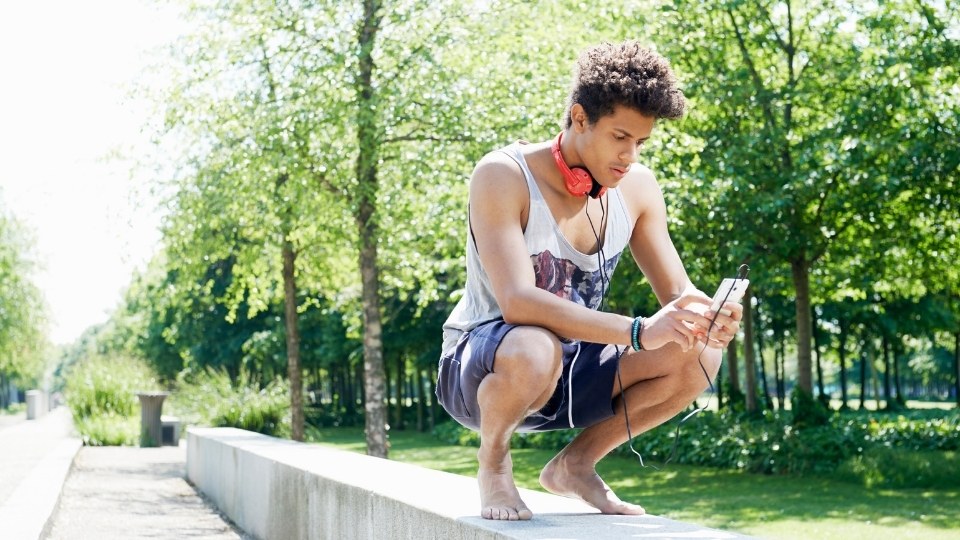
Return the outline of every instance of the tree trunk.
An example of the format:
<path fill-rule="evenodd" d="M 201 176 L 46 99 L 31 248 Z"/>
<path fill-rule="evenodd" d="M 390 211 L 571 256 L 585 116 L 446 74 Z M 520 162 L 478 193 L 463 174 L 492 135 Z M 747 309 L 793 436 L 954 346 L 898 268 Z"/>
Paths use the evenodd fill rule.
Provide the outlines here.
<path fill-rule="evenodd" d="M 888 336 L 886 334 L 882 335 L 883 361 L 884 370 L 883 377 L 884 399 L 885 399 L 887 408 L 891 407 L 892 402 L 891 371 L 891 349 Z"/>
<path fill-rule="evenodd" d="M 844 323 L 842 317 L 839 321 L 839 328 L 840 332 L 838 352 L 839 356 L 839 367 L 841 398 L 841 410 L 845 410 L 849 408 L 848 404 L 847 385 L 846 348 L 846 343 L 848 335 L 848 328 Z"/>
<path fill-rule="evenodd" d="M 791 261 L 791 271 L 796 293 L 796 319 L 797 341 L 797 383 L 800 388 L 806 391 L 809 395 L 813 395 L 811 361 L 811 316 L 808 263 L 803 257 L 797 260 Z"/>
<path fill-rule="evenodd" d="M 291 421 L 292 438 L 296 441 L 304 441 L 304 415 L 302 397 L 302 372 L 300 358 L 300 338 L 298 324 L 295 272 L 295 265 L 297 254 L 288 236 L 283 239 L 282 255 L 283 263 L 282 274 L 284 283 L 286 340 L 288 363 L 288 375 L 290 387 Z"/>
<path fill-rule="evenodd" d="M 775 344 L 774 346 L 774 360 L 773 364 L 774 370 L 774 396 L 776 408 L 777 410 L 781 410 L 780 391 L 780 372 L 779 349 Z"/>
<path fill-rule="evenodd" d="M 353 377 L 353 382 L 352 386 L 355 398 L 361 409 L 365 409 L 366 401 L 365 374 L 366 364 L 363 362 L 358 362 Z M 380 381 L 383 381 L 382 376 Z M 381 368 L 381 375 L 383 372 Z"/>
<path fill-rule="evenodd" d="M 10 406 L 9 391 L 9 386 L 5 374 L 0 370 L 0 410 L 5 409 Z"/>
<path fill-rule="evenodd" d="M 377 217 L 378 169 L 380 137 L 377 115 L 378 102 L 373 83 L 374 62 L 373 51 L 382 16 L 381 6 L 379 0 L 363 0 L 364 14 L 358 25 L 358 71 L 356 80 L 357 102 L 357 137 L 359 148 L 356 165 L 357 185 L 355 192 L 356 214 L 360 245 L 360 264 L 362 288 L 365 398 L 365 429 L 368 455 L 385 458 L 388 454 L 387 423 L 381 319 L 378 262 L 379 223 Z"/>
<path fill-rule="evenodd" d="M 330 409 L 339 415 L 341 401 L 342 391 L 339 372 L 334 366 L 331 366 L 329 374 L 330 382 Z"/>
<path fill-rule="evenodd" d="M 717 399 L 717 410 L 719 411 L 723 408 L 724 398 L 722 382 L 723 370 L 719 369 L 717 375 L 715 382 L 716 393 Z M 694 406 L 697 407 L 697 405 Z"/>
<path fill-rule="evenodd" d="M 436 382 L 438 378 L 438 367 L 435 363 L 428 372 L 429 379 L 428 394 L 429 405 L 428 412 L 429 429 L 432 431 L 435 427 L 436 415 L 437 417 L 439 405 L 435 398 L 436 386 Z"/>
<path fill-rule="evenodd" d="M 404 430 L 403 419 L 403 405 L 405 394 L 403 387 L 406 378 L 404 374 L 404 357 L 402 353 L 396 354 L 396 380 L 394 426 L 395 429 Z"/>
<path fill-rule="evenodd" d="M 955 396 L 958 408 L 960 408 L 960 329 L 955 334 L 954 368 L 954 373 L 955 377 L 954 382 L 954 388 Z"/>
<path fill-rule="evenodd" d="M 388 421 L 393 410 L 392 406 L 393 388 L 389 359 L 385 355 L 384 360 L 384 375 L 385 391 L 384 398 L 386 405 L 386 410 Z"/>
<path fill-rule="evenodd" d="M 823 373 L 821 362 L 819 335 L 819 327 L 815 308 L 811 312 L 813 348 L 819 396 L 822 401 L 826 399 L 824 388 Z M 828 399 L 826 402 L 829 403 Z"/>
<path fill-rule="evenodd" d="M 348 362 L 343 368 L 341 380 L 343 388 L 342 400 L 345 406 L 345 410 L 347 415 L 352 418 L 356 416 L 356 397 L 354 391 L 352 371 Z"/>
<path fill-rule="evenodd" d="M 860 402 L 859 406 L 860 410 L 865 409 L 866 396 L 867 392 L 867 382 L 866 378 L 867 366 L 867 357 L 866 344 L 864 343 L 861 351 L 860 374 Z"/>
<path fill-rule="evenodd" d="M 417 404 L 417 432 L 424 432 L 424 426 L 425 416 L 424 412 L 425 406 L 425 400 L 424 383 L 422 371 L 419 369 L 414 369 L 414 379 L 416 384 L 415 389 Z"/>
<path fill-rule="evenodd" d="M 775 357 L 776 367 L 776 382 L 778 405 L 778 410 L 784 410 L 786 401 L 785 382 L 785 333 L 781 333 L 778 340 L 778 350 Z"/>
<path fill-rule="evenodd" d="M 893 348 L 893 368 L 894 374 L 893 381 L 896 401 L 901 405 L 906 405 L 906 401 L 902 389 L 901 381 L 900 362 L 903 355 L 903 348 L 902 337 L 900 337 Z"/>
<path fill-rule="evenodd" d="M 751 291 L 748 287 L 743 303 L 744 348 L 745 380 L 746 385 L 745 396 L 745 409 L 748 413 L 757 411 L 756 395 L 757 391 L 756 376 L 756 366 L 754 344 L 751 297 Z"/>
<path fill-rule="evenodd" d="M 742 393 L 739 376 L 738 342 L 735 336 L 728 345 L 727 350 L 727 359 L 729 378 L 729 385 L 731 392 L 731 398 L 737 394 Z"/>
<path fill-rule="evenodd" d="M 760 377 L 765 403 L 766 410 L 773 410 L 773 405 L 772 396 L 769 387 L 769 382 L 766 373 L 766 368 L 764 356 L 764 347 L 762 321 L 759 298 L 758 300 L 756 321 L 757 323 L 757 330 L 756 332 L 760 373 Z"/>
<path fill-rule="evenodd" d="M 873 395 L 875 399 L 875 409 L 879 411 L 881 408 L 880 401 L 881 397 L 879 383 L 879 377 L 877 372 L 876 365 L 875 361 L 871 361 L 868 365 L 870 370 L 870 379 L 872 384 L 873 390 Z"/>

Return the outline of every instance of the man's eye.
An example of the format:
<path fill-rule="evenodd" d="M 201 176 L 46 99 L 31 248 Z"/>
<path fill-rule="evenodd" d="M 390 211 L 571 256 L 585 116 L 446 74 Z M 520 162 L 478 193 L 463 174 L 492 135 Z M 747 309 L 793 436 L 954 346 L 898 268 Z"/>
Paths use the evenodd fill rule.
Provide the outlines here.
<path fill-rule="evenodd" d="M 620 141 L 625 140 L 626 137 L 621 135 L 614 135 L 615 139 L 616 140 Z"/>

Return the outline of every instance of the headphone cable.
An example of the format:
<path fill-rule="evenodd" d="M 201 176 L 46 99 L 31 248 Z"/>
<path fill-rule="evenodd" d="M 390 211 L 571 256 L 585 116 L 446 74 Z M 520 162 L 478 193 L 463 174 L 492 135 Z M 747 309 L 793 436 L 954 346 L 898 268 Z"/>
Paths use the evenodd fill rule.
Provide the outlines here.
<path fill-rule="evenodd" d="M 601 286 L 601 299 L 597 310 L 602 311 L 606 300 L 605 295 L 606 283 L 609 279 L 606 268 L 606 259 L 600 237 L 600 233 L 604 233 L 608 223 L 607 209 L 604 204 L 605 198 L 609 206 L 609 191 L 605 197 L 600 197 L 601 219 L 601 230 L 599 234 L 589 213 L 589 198 L 584 207 L 586 215 L 596 240 L 596 244 Z M 619 345 L 614 344 L 617 357 L 616 368 L 617 381 L 620 390 L 619 394 L 623 405 L 624 417 L 628 440 L 629 449 L 638 457 L 641 467 L 647 467 L 641 454 L 634 448 L 632 432 L 629 417 L 629 409 L 623 386 L 620 365 L 624 352 L 620 351 Z M 650 466 L 658 470 L 656 466 Z"/>

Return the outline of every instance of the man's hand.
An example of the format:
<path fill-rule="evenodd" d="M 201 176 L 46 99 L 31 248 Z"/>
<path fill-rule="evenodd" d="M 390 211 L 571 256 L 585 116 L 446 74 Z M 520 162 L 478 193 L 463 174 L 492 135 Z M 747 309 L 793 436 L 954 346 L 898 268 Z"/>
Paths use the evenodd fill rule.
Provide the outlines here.
<path fill-rule="evenodd" d="M 697 325 L 695 330 L 701 343 L 713 348 L 725 348 L 734 338 L 738 332 L 743 310 L 742 305 L 738 302 L 727 302 L 719 308 L 720 314 L 716 314 L 709 306 L 713 300 L 704 304 L 691 304 L 688 309 L 698 312 L 708 321 L 707 325 Z M 724 309 L 730 314 L 723 314 Z M 709 323 L 713 319 L 712 328 Z"/>
<path fill-rule="evenodd" d="M 690 290 L 665 306 L 655 314 L 644 321 L 644 328 L 641 338 L 643 349 L 657 349 L 669 343 L 677 343 L 685 353 L 695 346 L 697 342 L 703 343 L 712 348 L 725 348 L 737 333 L 742 315 L 742 306 L 735 302 L 726 302 L 722 308 L 730 311 L 730 315 L 718 314 L 711 329 L 711 321 L 715 313 L 708 309 L 713 300 L 698 290 Z"/>

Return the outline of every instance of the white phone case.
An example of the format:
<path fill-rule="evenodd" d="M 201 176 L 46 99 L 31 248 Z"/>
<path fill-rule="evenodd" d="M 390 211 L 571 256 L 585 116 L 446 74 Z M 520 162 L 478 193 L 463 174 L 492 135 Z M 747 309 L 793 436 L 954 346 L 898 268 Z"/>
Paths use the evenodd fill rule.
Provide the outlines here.
<path fill-rule="evenodd" d="M 725 278 L 714 295 L 711 310 L 716 312 L 724 302 L 739 302 L 742 298 L 749 284 L 749 279 Z M 729 310 L 720 310 L 719 313 L 726 315 L 730 314 Z"/>

